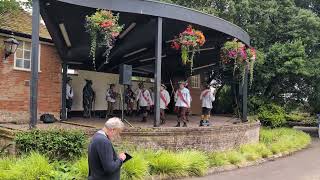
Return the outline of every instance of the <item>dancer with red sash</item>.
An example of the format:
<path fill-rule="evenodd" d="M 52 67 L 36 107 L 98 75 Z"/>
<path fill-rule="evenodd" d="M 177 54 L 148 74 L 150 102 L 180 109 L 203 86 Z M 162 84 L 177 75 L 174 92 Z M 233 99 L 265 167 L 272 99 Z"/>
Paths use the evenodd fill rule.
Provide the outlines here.
<path fill-rule="evenodd" d="M 186 83 L 187 82 L 181 81 L 179 83 L 179 89 L 176 91 L 175 96 L 175 105 L 177 109 L 178 118 L 178 122 L 176 126 L 174 127 L 180 127 L 181 119 L 183 122 L 183 127 L 187 127 L 187 121 L 186 114 L 189 107 L 190 109 L 191 101 L 191 96 L 189 90 L 185 87 Z"/>
<path fill-rule="evenodd" d="M 212 108 L 212 104 L 215 99 L 215 98 L 210 88 L 210 85 L 206 84 L 205 86 L 204 84 L 204 89 L 201 94 L 200 97 L 201 102 L 202 100 L 202 113 L 201 117 L 200 126 L 207 126 L 211 125 L 209 123 L 210 113 Z"/>
<path fill-rule="evenodd" d="M 138 101 L 140 109 L 143 114 L 143 117 L 142 122 L 146 122 L 147 121 L 148 111 L 151 105 L 152 107 L 153 103 L 150 93 L 145 87 L 142 83 L 137 93 L 136 101 Z"/>
<path fill-rule="evenodd" d="M 167 90 L 166 91 L 166 86 L 163 84 L 161 84 L 160 91 L 160 114 L 161 124 L 165 124 L 165 109 L 167 109 L 167 107 L 170 102 L 170 96 Z"/>

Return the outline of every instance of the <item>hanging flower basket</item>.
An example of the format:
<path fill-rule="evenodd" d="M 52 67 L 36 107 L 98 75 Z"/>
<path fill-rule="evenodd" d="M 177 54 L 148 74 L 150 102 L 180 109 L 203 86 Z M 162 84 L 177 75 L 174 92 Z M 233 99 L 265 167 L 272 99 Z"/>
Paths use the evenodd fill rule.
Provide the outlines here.
<path fill-rule="evenodd" d="M 86 16 L 86 22 L 85 27 L 87 32 L 89 33 L 91 42 L 90 43 L 90 56 L 91 58 L 92 56 L 94 68 L 95 67 L 95 63 L 96 49 L 99 47 L 105 46 L 106 50 L 104 54 L 103 54 L 106 58 L 106 62 L 108 62 L 108 57 L 110 53 L 110 51 L 113 47 L 116 39 L 118 37 L 124 26 L 123 25 L 119 25 L 118 21 L 119 19 L 119 14 L 115 15 L 110 11 L 106 10 L 99 10 L 90 16 Z"/>
<path fill-rule="evenodd" d="M 228 64 L 232 63 L 234 66 L 234 76 L 237 69 L 239 69 L 242 73 L 241 72 L 242 79 L 242 83 L 244 80 L 244 75 L 247 67 L 249 69 L 250 77 L 250 86 L 252 83 L 253 79 L 253 75 L 254 63 L 256 60 L 256 50 L 253 48 L 248 48 L 241 42 L 240 42 L 236 39 L 235 39 L 231 41 L 227 41 L 221 49 L 221 59 L 224 64 Z"/>
<path fill-rule="evenodd" d="M 197 51 L 199 52 L 200 47 L 203 46 L 206 41 L 205 37 L 202 32 L 197 30 L 193 29 L 191 25 L 189 25 L 186 29 L 186 30 L 179 34 L 179 37 L 176 37 L 173 42 L 172 41 L 171 47 L 176 50 L 181 50 L 181 56 L 182 62 L 185 66 L 188 63 L 190 63 L 191 67 L 191 71 L 192 71 L 193 65 L 193 60 L 194 56 Z"/>

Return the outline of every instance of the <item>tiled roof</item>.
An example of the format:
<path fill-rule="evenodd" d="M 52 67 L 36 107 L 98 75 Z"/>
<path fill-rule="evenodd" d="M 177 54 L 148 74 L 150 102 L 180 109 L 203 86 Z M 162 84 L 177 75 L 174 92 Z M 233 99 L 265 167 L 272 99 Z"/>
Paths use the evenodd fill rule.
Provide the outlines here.
<path fill-rule="evenodd" d="M 0 29 L 16 32 L 17 32 L 30 35 L 32 34 L 32 18 L 31 14 L 21 9 L 21 10 L 16 11 L 3 14 L 0 15 Z M 41 22 L 40 24 L 40 37 L 48 39 L 51 39 L 50 35 L 47 30 L 45 26 Z"/>

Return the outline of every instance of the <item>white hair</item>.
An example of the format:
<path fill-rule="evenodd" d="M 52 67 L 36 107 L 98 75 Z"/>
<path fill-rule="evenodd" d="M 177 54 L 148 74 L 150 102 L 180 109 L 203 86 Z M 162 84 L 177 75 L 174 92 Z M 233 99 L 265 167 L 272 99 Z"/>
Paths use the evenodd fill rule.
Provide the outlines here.
<path fill-rule="evenodd" d="M 106 121 L 104 126 L 106 127 L 104 128 L 111 129 L 122 129 L 124 128 L 124 124 L 121 120 L 120 118 L 114 117 L 112 118 L 111 118 Z"/>

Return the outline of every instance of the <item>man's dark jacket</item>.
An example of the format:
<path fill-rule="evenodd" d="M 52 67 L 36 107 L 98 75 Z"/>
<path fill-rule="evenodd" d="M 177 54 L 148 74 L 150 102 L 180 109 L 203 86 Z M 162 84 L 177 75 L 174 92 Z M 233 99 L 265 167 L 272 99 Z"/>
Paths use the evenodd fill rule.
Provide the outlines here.
<path fill-rule="evenodd" d="M 122 162 L 118 157 L 110 141 L 103 131 L 98 131 L 93 137 L 89 145 L 88 152 L 89 171 L 89 175 L 88 180 L 120 180 L 120 170 L 122 163 Z"/>

